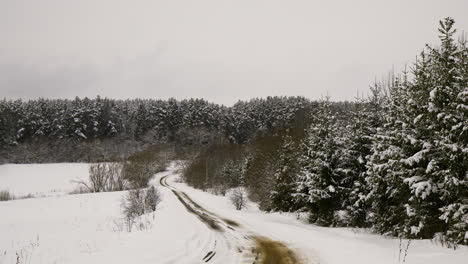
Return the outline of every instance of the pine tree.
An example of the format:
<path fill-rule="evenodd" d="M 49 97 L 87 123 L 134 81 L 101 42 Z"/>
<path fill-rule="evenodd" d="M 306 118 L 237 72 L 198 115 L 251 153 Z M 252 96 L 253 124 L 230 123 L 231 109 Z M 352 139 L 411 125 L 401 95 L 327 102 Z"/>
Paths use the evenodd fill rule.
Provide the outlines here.
<path fill-rule="evenodd" d="M 297 144 L 290 135 L 286 135 L 283 140 L 282 146 L 278 151 L 279 155 L 278 166 L 274 175 L 274 188 L 271 194 L 272 204 L 273 209 L 277 211 L 293 211 L 300 209 L 296 203 L 293 194 L 295 190 L 295 186 L 297 171 L 298 170 L 297 161 L 299 152 Z"/>
<path fill-rule="evenodd" d="M 350 119 L 350 123 L 345 134 L 345 141 L 341 166 L 344 172 L 342 183 L 346 192 L 343 198 L 344 203 L 343 206 L 347 213 L 347 225 L 354 226 L 368 226 L 367 219 L 369 208 L 366 198 L 370 190 L 366 182 L 367 170 L 366 164 L 372 148 L 372 137 L 377 133 L 377 128 L 381 126 L 380 110 L 380 105 L 383 96 L 380 85 L 376 84 L 371 90 L 373 95 L 367 99 L 357 99 L 354 105 L 354 110 Z"/>
<path fill-rule="evenodd" d="M 313 123 L 309 129 L 303 145 L 303 153 L 300 159 L 301 168 L 298 177 L 295 196 L 299 204 L 304 204 L 307 209 L 310 213 L 310 221 L 322 225 L 328 225 L 332 224 L 335 212 L 339 209 L 341 204 L 340 193 L 340 188 L 341 172 L 337 170 L 340 154 L 337 140 L 338 130 L 338 123 L 335 116 L 331 113 L 329 97 L 324 100 L 322 100 L 320 104 Z"/>
<path fill-rule="evenodd" d="M 223 165 L 221 169 L 221 176 L 223 184 L 225 184 L 227 188 L 232 188 L 237 187 L 241 185 L 241 168 L 238 163 L 234 160 L 230 160 L 223 164 Z"/>
<path fill-rule="evenodd" d="M 9 143 L 9 131 L 6 115 L 7 117 L 8 111 L 7 104 L 6 100 L 2 100 L 1 102 L 0 100 L 0 150 L 3 149 L 7 148 L 7 147 Z"/>
<path fill-rule="evenodd" d="M 440 25 L 441 48 L 434 48 L 427 46 L 428 52 L 424 51 L 415 63 L 412 71 L 414 79 L 409 81 L 406 77 L 394 83 L 387 106 L 388 115 L 384 127 L 374 136 L 373 152 L 368 163 L 368 181 L 372 187 L 368 198 L 372 203 L 373 221 L 378 231 L 404 237 L 431 238 L 436 234 L 440 241 L 452 243 L 467 243 L 466 233 L 468 231 L 467 178 L 466 130 L 466 60 L 466 47 L 462 44 L 456 45 L 453 38 L 455 32 L 453 19 L 447 17 Z"/>
<path fill-rule="evenodd" d="M 441 45 L 439 49 L 430 48 L 430 54 L 434 61 L 431 67 L 434 88 L 430 91 L 429 104 L 429 111 L 434 122 L 434 143 L 437 153 L 431 161 L 431 172 L 435 177 L 440 190 L 440 197 L 444 205 L 441 209 L 442 213 L 440 219 L 444 221 L 447 226 L 447 230 L 444 239 L 451 243 L 468 244 L 468 143 L 468 111 L 467 96 L 468 92 L 467 77 L 468 66 L 466 41 L 462 39 L 457 46 L 453 37 L 455 32 L 453 19 L 447 17 L 440 25 L 440 33 Z"/>
<path fill-rule="evenodd" d="M 138 109 L 136 113 L 136 119 L 135 138 L 137 140 L 141 140 L 144 135 L 149 128 L 149 125 L 147 121 L 148 117 L 147 109 L 143 103 L 139 103 Z"/>
<path fill-rule="evenodd" d="M 399 78 L 394 80 L 389 92 L 389 97 L 384 107 L 387 114 L 384 118 L 384 124 L 378 129 L 372 140 L 372 149 L 367 164 L 367 176 L 366 181 L 369 185 L 370 191 L 366 198 L 371 205 L 371 212 L 369 221 L 378 232 L 394 235 L 396 236 L 400 234 L 404 228 L 402 223 L 406 217 L 406 210 L 404 206 L 408 199 L 409 195 L 409 188 L 403 181 L 405 176 L 401 170 L 401 165 L 400 161 L 405 155 L 405 150 L 401 143 L 405 140 L 402 130 L 403 122 L 401 121 L 406 103 L 406 99 L 403 87 L 406 82 L 405 77 L 402 82 Z"/>

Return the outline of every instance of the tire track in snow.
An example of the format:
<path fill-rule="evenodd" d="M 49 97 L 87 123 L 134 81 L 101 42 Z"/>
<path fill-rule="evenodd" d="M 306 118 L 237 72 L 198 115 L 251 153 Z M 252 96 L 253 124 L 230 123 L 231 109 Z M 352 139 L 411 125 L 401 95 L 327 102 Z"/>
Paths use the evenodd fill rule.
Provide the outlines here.
<path fill-rule="evenodd" d="M 173 193 L 186 209 L 189 212 L 197 216 L 200 220 L 201 221 L 207 225 L 212 229 L 216 231 L 222 231 L 221 227 L 218 225 L 216 221 L 207 215 L 205 214 L 200 213 L 200 212 L 195 210 L 189 205 L 184 200 L 179 193 L 174 190 L 172 190 Z"/>
<path fill-rule="evenodd" d="M 206 252 L 218 249 L 225 253 L 225 245 L 220 241 L 219 232 L 213 232 L 201 221 L 197 217 L 193 217 L 191 213 L 187 214 L 187 208 L 181 204 L 179 199 L 172 193 L 172 189 L 165 185 L 161 178 L 168 174 L 166 173 L 157 178 L 157 185 L 163 186 L 161 191 L 164 196 L 164 204 L 167 211 L 162 224 L 167 226 L 166 232 L 162 235 L 168 239 L 167 243 L 162 247 L 168 247 L 169 254 L 162 253 L 156 263 L 166 264 L 181 263 L 205 263 L 202 259 L 206 254 Z M 221 263 L 236 263 L 239 261 L 226 253 L 225 255 L 219 257 Z M 215 245 L 215 241 L 218 241 L 217 245 Z"/>
<path fill-rule="evenodd" d="M 212 246 L 204 246 L 200 248 L 201 251 L 206 250 L 201 259 L 199 259 L 200 263 L 209 263 L 216 262 L 215 258 L 218 256 L 222 262 L 217 261 L 220 263 L 238 263 L 241 258 L 240 253 L 232 252 L 232 243 L 225 231 L 225 226 L 221 227 L 222 223 L 217 219 L 215 219 L 210 215 L 203 211 L 201 207 L 198 207 L 191 203 L 194 201 L 187 199 L 187 195 L 180 192 L 175 188 L 166 183 L 167 176 L 160 178 L 160 185 L 169 189 L 188 212 L 194 215 L 213 232 L 210 243 Z M 244 264 L 249 262 L 240 262 Z M 230 260 L 226 262 L 226 259 Z M 221 254 L 216 254 L 220 252 Z"/>
<path fill-rule="evenodd" d="M 225 244 L 232 252 L 232 254 L 242 254 L 241 263 L 264 264 L 298 264 L 302 263 L 294 252 L 281 242 L 275 241 L 263 236 L 251 235 L 253 232 L 243 229 L 240 224 L 232 220 L 218 216 L 218 215 L 207 210 L 191 199 L 186 193 L 178 191 L 175 187 L 170 186 L 167 182 L 168 175 L 160 178 L 160 185 L 164 187 L 169 188 L 186 209 L 190 213 L 196 215 L 199 220 L 205 224 L 212 230 L 221 234 Z M 216 245 L 217 241 L 215 239 L 215 246 L 213 250 L 208 251 L 201 261 L 207 263 L 216 257 Z M 235 244 L 234 248 L 231 244 Z"/>

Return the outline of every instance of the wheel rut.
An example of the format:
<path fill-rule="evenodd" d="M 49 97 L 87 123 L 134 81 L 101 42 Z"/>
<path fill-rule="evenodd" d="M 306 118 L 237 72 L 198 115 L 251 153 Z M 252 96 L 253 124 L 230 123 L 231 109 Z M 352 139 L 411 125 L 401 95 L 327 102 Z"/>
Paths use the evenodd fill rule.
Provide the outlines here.
<path fill-rule="evenodd" d="M 242 254 L 240 263 L 263 264 L 300 264 L 305 262 L 300 260 L 295 252 L 287 247 L 284 243 L 272 240 L 264 236 L 258 235 L 244 228 L 237 222 L 220 216 L 214 213 L 209 211 L 204 208 L 185 193 L 180 191 L 166 182 L 169 175 L 160 178 L 160 185 L 170 189 L 171 191 L 188 212 L 194 215 L 211 230 L 221 235 L 228 246 L 234 244 L 234 246 L 230 246 L 232 249 L 232 254 Z M 216 247 L 216 240 L 213 249 L 208 251 L 200 261 L 206 263 L 215 261 L 217 252 Z"/>

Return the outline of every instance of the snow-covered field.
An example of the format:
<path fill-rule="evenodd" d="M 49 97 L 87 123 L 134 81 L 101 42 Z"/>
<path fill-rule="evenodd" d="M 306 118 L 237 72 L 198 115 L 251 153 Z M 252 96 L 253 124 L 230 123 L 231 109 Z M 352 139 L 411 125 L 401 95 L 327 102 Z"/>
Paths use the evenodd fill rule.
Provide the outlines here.
<path fill-rule="evenodd" d="M 10 164 L 0 165 L 0 190 L 7 190 L 15 196 L 25 196 L 30 194 L 36 196 L 44 196 L 59 195 L 71 192 L 77 187 L 78 184 L 71 182 L 75 180 L 82 180 L 88 178 L 88 164 L 82 163 L 60 163 L 56 164 Z"/>
<path fill-rule="evenodd" d="M 18 255 L 21 263 L 178 263 L 192 263 L 184 260 L 184 255 L 189 256 L 188 252 L 194 252 L 200 245 L 201 241 L 211 242 L 211 233 L 198 233 L 204 228 L 203 224 L 197 221 L 186 222 L 185 209 L 180 205 L 170 191 L 160 188 L 164 199 L 156 214 L 144 216 L 145 227 L 131 232 L 127 232 L 122 218 L 120 205 L 125 192 L 117 192 L 46 197 L 33 199 L 15 200 L 0 203 L 0 263 L 17 263 Z M 51 171 L 55 171 L 56 164 L 50 164 Z"/>
<path fill-rule="evenodd" d="M 173 170 L 157 174 L 152 184 L 159 185 L 161 178 L 167 176 L 168 187 L 159 187 L 163 199 L 154 215 L 147 215 L 143 217 L 141 229 L 127 232 L 122 222 L 120 203 L 125 192 L 67 195 L 0 202 L 0 263 L 30 263 L 205 263 L 204 259 L 207 255 L 211 256 L 209 263 L 245 263 L 252 254 L 247 254 L 253 242 L 247 236 L 256 235 L 283 242 L 288 248 L 293 250 L 306 263 L 326 263 L 330 264 L 347 263 L 398 263 L 399 241 L 370 234 L 361 230 L 322 228 L 303 223 L 292 215 L 260 212 L 254 204 L 249 204 L 249 208 L 240 212 L 234 209 L 226 197 L 216 196 L 193 189 L 176 180 Z M 15 176 L 10 170 L 7 178 L 3 175 L 4 169 L 0 167 L 0 186 L 21 193 L 41 193 L 56 189 L 66 189 L 74 186 L 66 185 L 68 179 L 60 183 L 54 182 L 67 172 L 71 175 L 80 171 L 87 176 L 87 166 L 78 164 L 50 164 L 48 165 L 23 165 L 31 168 L 16 171 L 22 179 L 18 185 L 25 189 L 16 189 L 14 185 L 17 181 L 5 180 Z M 412 241 L 406 259 L 406 263 L 454 263 L 468 263 L 468 250 L 465 246 L 453 251 L 433 244 L 429 241 Z M 174 193 L 184 193 L 196 203 L 220 219 L 231 219 L 241 226 L 231 226 L 221 221 L 216 220 L 217 224 L 221 225 L 222 231 L 214 230 L 200 220 L 200 216 L 189 212 Z M 39 185 L 35 186 L 38 179 L 45 179 Z"/>

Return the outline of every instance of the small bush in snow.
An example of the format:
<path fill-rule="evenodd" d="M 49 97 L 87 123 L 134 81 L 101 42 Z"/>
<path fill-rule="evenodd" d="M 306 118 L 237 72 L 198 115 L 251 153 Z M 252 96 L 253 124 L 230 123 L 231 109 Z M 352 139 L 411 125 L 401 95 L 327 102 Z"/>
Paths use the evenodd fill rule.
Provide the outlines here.
<path fill-rule="evenodd" d="M 14 199 L 13 195 L 7 190 L 1 190 L 0 193 L 0 201 L 6 201 Z"/>
<path fill-rule="evenodd" d="M 90 193 L 91 191 L 89 189 L 82 185 L 80 185 L 70 192 L 68 193 L 72 195 L 75 194 L 79 194 Z"/>
<path fill-rule="evenodd" d="M 338 210 L 334 212 L 334 217 L 333 222 L 334 226 L 343 226 L 341 227 L 349 226 L 350 224 L 350 219 L 349 212 L 346 210 Z"/>
<path fill-rule="evenodd" d="M 153 186 L 146 190 L 142 189 L 137 189 L 129 191 L 123 200 L 121 204 L 125 220 L 125 223 L 129 232 L 131 232 L 133 226 L 137 221 L 139 217 L 146 213 L 150 213 L 155 211 L 160 201 L 160 195 L 157 189 Z"/>
<path fill-rule="evenodd" d="M 122 173 L 122 169 L 123 165 L 120 163 L 94 163 L 89 165 L 89 182 L 81 181 L 77 181 L 80 185 L 85 187 L 89 192 L 119 191 L 127 189 L 127 182 L 124 178 Z M 82 193 L 81 189 L 78 193 Z"/>
<path fill-rule="evenodd" d="M 145 210 L 144 201 L 144 191 L 141 189 L 137 189 L 133 190 L 130 190 L 126 196 L 124 202 L 123 209 L 124 213 L 127 218 L 133 218 L 141 215 L 144 214 Z"/>
<path fill-rule="evenodd" d="M 218 184 L 220 185 L 215 185 L 212 189 L 208 190 L 211 191 L 209 192 L 215 195 L 219 195 L 226 196 L 226 193 L 228 189 L 228 186 L 225 184 Z"/>
<path fill-rule="evenodd" d="M 128 185 L 128 183 L 126 179 L 124 179 L 122 172 L 123 167 L 123 163 L 107 163 L 107 175 L 108 173 L 107 179 L 106 188 L 105 186 L 106 191 L 121 191 L 127 189 Z"/>
<path fill-rule="evenodd" d="M 169 164 L 167 154 L 164 149 L 157 146 L 147 148 L 145 151 L 138 152 L 129 157 L 127 161 L 123 164 L 122 173 L 122 177 L 129 182 L 130 188 L 146 188 L 150 180 L 154 175 L 154 174 L 165 170 Z"/>
<path fill-rule="evenodd" d="M 96 163 L 94 164 L 90 164 L 89 169 L 89 176 L 90 184 L 89 188 L 94 192 L 100 192 L 104 191 L 108 180 L 109 175 L 107 173 L 107 165 L 104 163 Z"/>
<path fill-rule="evenodd" d="M 134 224 L 137 217 L 144 214 L 144 206 L 143 191 L 140 189 L 137 189 L 129 191 L 122 202 L 122 207 L 125 220 L 127 227 L 127 232 L 131 232 L 133 224 Z"/>
<path fill-rule="evenodd" d="M 36 196 L 30 193 L 26 195 L 24 195 L 18 198 L 19 199 L 27 199 L 36 198 Z"/>
<path fill-rule="evenodd" d="M 146 192 L 144 201 L 145 205 L 145 211 L 147 212 L 151 212 L 156 211 L 157 205 L 159 204 L 160 200 L 160 195 L 158 190 L 153 186 L 151 186 Z"/>
<path fill-rule="evenodd" d="M 233 205 L 235 206 L 236 210 L 241 210 L 241 209 L 246 207 L 247 203 L 247 199 L 246 195 L 244 191 L 241 187 L 239 187 L 234 189 L 230 195 L 230 199 Z"/>

